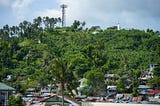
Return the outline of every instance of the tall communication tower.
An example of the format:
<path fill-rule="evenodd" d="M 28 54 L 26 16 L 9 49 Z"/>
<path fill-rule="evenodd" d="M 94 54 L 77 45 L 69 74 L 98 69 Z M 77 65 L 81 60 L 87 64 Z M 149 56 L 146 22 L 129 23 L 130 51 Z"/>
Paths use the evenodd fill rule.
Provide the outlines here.
<path fill-rule="evenodd" d="M 62 27 L 66 26 L 65 25 L 65 8 L 67 8 L 67 5 L 63 4 L 61 5 L 62 11 Z"/>

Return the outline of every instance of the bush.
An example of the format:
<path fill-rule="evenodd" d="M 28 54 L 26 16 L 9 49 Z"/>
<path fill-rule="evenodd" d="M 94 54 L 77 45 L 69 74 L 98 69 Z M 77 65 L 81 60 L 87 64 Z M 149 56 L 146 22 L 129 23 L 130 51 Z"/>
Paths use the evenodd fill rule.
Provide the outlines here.
<path fill-rule="evenodd" d="M 14 97 L 13 95 L 9 97 L 9 104 L 8 102 L 9 106 L 25 106 L 23 104 L 22 97 L 20 96 L 15 97 L 15 95 Z"/>

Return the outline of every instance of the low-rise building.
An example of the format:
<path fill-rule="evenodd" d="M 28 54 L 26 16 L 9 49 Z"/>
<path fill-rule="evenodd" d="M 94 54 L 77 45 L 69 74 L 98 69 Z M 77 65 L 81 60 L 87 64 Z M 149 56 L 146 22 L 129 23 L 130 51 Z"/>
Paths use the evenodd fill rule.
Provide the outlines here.
<path fill-rule="evenodd" d="M 15 91 L 15 89 L 5 84 L 0 82 L 0 106 L 8 106 L 8 102 L 9 96 L 13 94 Z"/>

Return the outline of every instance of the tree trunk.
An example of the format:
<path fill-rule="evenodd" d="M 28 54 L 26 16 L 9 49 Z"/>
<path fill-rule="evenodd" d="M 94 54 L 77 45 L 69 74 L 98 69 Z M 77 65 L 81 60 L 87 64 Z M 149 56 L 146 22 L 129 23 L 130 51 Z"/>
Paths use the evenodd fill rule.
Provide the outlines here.
<path fill-rule="evenodd" d="M 60 83 L 62 84 L 62 106 L 64 106 L 64 92 L 63 94 L 64 90 L 64 82 Z"/>

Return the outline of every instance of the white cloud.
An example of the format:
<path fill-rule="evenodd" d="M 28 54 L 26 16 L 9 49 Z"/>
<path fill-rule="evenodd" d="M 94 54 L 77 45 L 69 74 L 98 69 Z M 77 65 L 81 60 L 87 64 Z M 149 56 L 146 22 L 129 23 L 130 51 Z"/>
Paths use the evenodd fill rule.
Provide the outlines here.
<path fill-rule="evenodd" d="M 61 11 L 60 10 L 52 9 L 45 9 L 41 11 L 36 11 L 34 14 L 34 16 L 35 18 L 39 16 L 44 17 L 44 16 L 53 17 L 57 17 L 55 18 L 61 17 Z"/>
<path fill-rule="evenodd" d="M 26 15 L 28 10 L 28 5 L 34 0 L 17 0 L 13 1 L 13 2 L 11 6 L 13 10 L 13 13 L 17 19 L 21 21 L 24 20 L 25 16 Z"/>
<path fill-rule="evenodd" d="M 0 0 L 0 6 L 9 6 L 10 2 L 10 0 Z"/>

